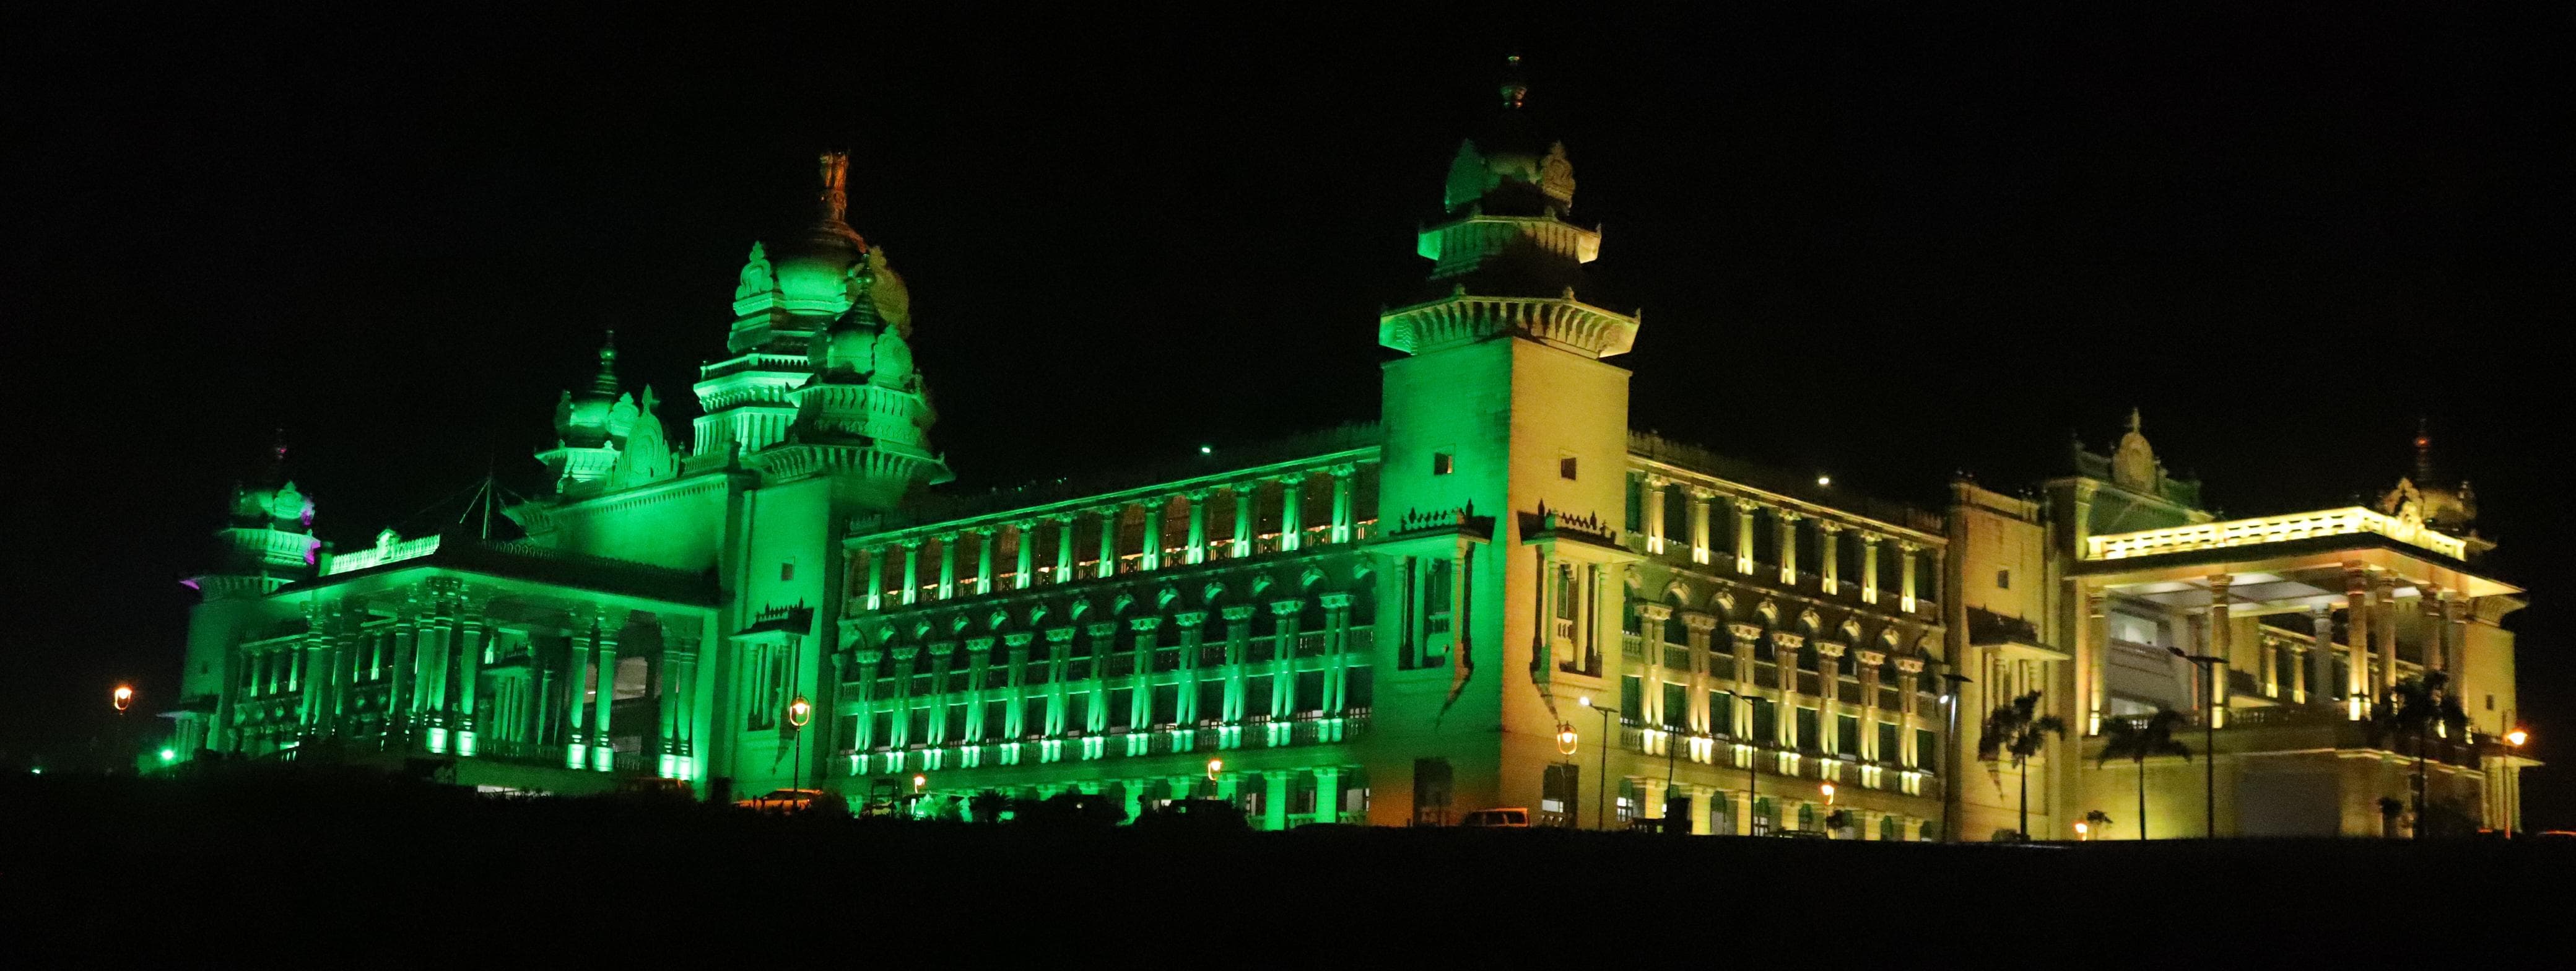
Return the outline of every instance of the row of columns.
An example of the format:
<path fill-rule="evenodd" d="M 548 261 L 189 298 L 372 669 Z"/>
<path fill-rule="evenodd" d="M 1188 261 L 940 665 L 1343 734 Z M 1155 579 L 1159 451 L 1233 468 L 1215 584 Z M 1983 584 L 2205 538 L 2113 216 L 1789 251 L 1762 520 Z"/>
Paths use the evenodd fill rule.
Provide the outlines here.
<path fill-rule="evenodd" d="M 928 540 L 940 541 L 935 600 L 991 593 L 997 588 L 995 552 L 1005 529 L 1011 534 L 1017 557 L 1008 579 L 1011 590 L 1032 587 L 1042 575 L 1052 584 L 1076 581 L 1075 535 L 1084 516 L 1097 519 L 1098 554 L 1088 572 L 1091 578 L 1108 578 L 1118 573 L 1120 523 L 1130 506 L 1142 505 L 1144 521 L 1137 568 L 1148 571 L 1179 564 L 1195 565 L 1216 558 L 1241 558 L 1254 554 L 1256 493 L 1268 482 L 1281 484 L 1279 551 L 1302 549 L 1306 542 L 1302 505 L 1307 471 L 1229 484 L 1234 512 L 1231 536 L 1212 544 L 1207 517 L 1213 489 L 1196 489 L 1157 501 L 1118 503 L 1090 511 L 1063 511 L 1016 523 L 982 525 L 942 535 L 905 538 L 891 545 L 901 550 L 901 584 L 888 602 L 889 546 L 879 544 L 860 553 L 866 578 L 864 608 L 872 611 L 920 602 L 926 585 L 921 576 L 921 549 Z M 1354 463 L 1323 469 L 1333 478 L 1326 542 L 1347 544 L 1358 537 Z M 1177 550 L 1167 547 L 1167 517 L 1175 500 L 1183 506 L 1188 528 L 1185 543 Z M 974 574 L 961 582 L 957 557 L 963 536 L 978 536 Z M 1042 569 L 1034 560 L 1041 532 L 1054 533 L 1053 565 Z"/>
<path fill-rule="evenodd" d="M 1735 513 L 1733 561 L 1736 574 L 1750 575 L 1756 571 L 1755 518 L 1757 511 L 1769 509 L 1778 528 L 1777 569 L 1782 584 L 1795 585 L 1800 579 L 1797 523 L 1810 518 L 1807 514 L 1742 498 L 1731 498 L 1706 487 L 1680 485 L 1689 501 L 1687 551 L 1690 563 L 1713 564 L 1711 504 L 1724 498 Z M 1881 601 L 1878 564 L 1880 544 L 1892 542 L 1899 552 L 1899 578 L 1895 589 L 1902 611 L 1915 611 L 1919 598 L 1918 554 L 1928 547 L 1910 540 L 1895 539 L 1832 520 L 1814 516 L 1822 554 L 1818 566 L 1820 590 L 1827 595 L 1840 594 L 1846 580 L 1841 575 L 1841 534 L 1852 531 L 1860 545 L 1860 575 L 1856 583 L 1859 598 L 1866 604 Z M 1649 554 L 1665 554 L 1681 548 L 1667 536 L 1667 497 L 1677 482 L 1664 476 L 1644 476 L 1644 546 Z"/>
<path fill-rule="evenodd" d="M 578 626 L 565 637 L 569 656 L 562 665 L 546 665 L 531 642 L 527 669 L 485 671 L 502 639 L 503 625 L 487 617 L 465 585 L 432 581 L 404 600 L 391 621 L 375 625 L 320 603 L 308 606 L 308 632 L 293 650 L 259 652 L 250 670 L 274 694 L 278 672 L 300 696 L 299 729 L 306 736 L 351 735 L 358 691 L 381 684 L 383 701 L 370 734 L 407 746 L 415 742 L 432 753 L 475 757 L 486 738 L 531 744 L 559 737 L 566 767 L 605 771 L 613 767 L 612 720 L 619 631 L 630 619 L 622 612 L 594 611 L 576 617 Z M 665 636 L 648 676 L 647 694 L 661 699 L 654 740 L 665 774 L 694 760 L 696 650 Z M 587 698 L 595 669 L 598 700 Z M 492 726 L 481 724 L 488 709 Z"/>
<path fill-rule="evenodd" d="M 2342 706 L 2349 719 L 2362 720 L 2397 681 L 2397 621 L 2402 607 L 2396 594 L 2400 578 L 2379 568 L 2349 562 L 2344 566 L 2346 634 Z M 2205 579 L 2210 595 L 2206 626 L 2206 654 L 2223 660 L 2210 678 L 2206 698 L 2196 686 L 2194 694 L 2223 726 L 2232 688 L 2228 671 L 2250 668 L 2271 695 L 2280 696 L 2283 670 L 2275 643 L 2262 640 L 2257 657 L 2238 657 L 2231 614 L 2233 575 L 2215 574 Z M 2430 620 L 2431 637 L 2421 647 L 2421 668 L 2448 674 L 2448 694 L 2465 697 L 2464 644 L 2472 604 L 2468 599 L 2446 594 L 2437 583 L 2419 585 L 2419 608 Z M 2319 604 L 2310 609 L 2311 644 L 2292 648 L 2288 694 L 2297 703 L 2321 706 L 2337 705 L 2333 690 L 2333 605 Z M 2097 587 L 2084 588 L 2084 626 L 2080 634 L 2085 657 L 2088 733 L 2100 733 L 2108 696 L 2105 652 L 2107 648 L 2105 593 Z"/>
<path fill-rule="evenodd" d="M 1639 792 L 1642 802 L 1638 809 L 1642 819 L 1663 819 L 1666 799 L 1677 788 L 1691 798 L 1689 832 L 1695 835 L 1716 834 L 1722 825 L 1730 835 L 1753 835 L 1755 801 L 1769 802 L 1774 818 L 1770 833 L 1793 826 L 1801 806 L 1812 807 L 1819 824 L 1837 807 L 1851 814 L 1854 829 L 1862 840 L 1875 841 L 1885 838 L 1884 821 L 1892 817 L 1899 821 L 1896 838 L 1903 841 L 1922 832 L 1922 818 L 1846 805 L 1838 807 L 1816 799 L 1696 784 L 1669 784 L 1662 778 L 1640 775 L 1629 780 Z M 1719 805 L 1726 806 L 1725 819 L 1720 820 Z"/>
<path fill-rule="evenodd" d="M 990 743 L 1079 731 L 1094 734 L 1107 730 L 1111 717 L 1106 704 L 1092 704 L 1082 725 L 1068 725 L 1067 695 L 1081 690 L 1106 698 L 1110 689 L 1132 689 L 1128 724 L 1140 728 L 1151 725 L 1151 691 L 1165 674 L 1151 669 L 1167 618 L 1149 616 L 1044 630 L 1045 652 L 1034 654 L 1038 631 L 1001 634 L 1002 657 L 994 657 L 995 637 L 966 638 L 967 664 L 952 662 L 960 642 L 931 643 L 927 670 L 915 669 L 923 652 L 915 645 L 858 649 L 849 661 L 870 669 L 891 657 L 897 665 L 889 681 L 901 687 L 893 696 L 877 694 L 878 677 L 859 676 L 847 712 L 865 716 L 887 705 L 899 713 L 927 704 L 937 711 L 952 703 L 966 704 L 963 738 L 948 738 L 944 718 L 931 718 L 927 738 L 910 738 L 907 718 L 893 718 L 893 738 L 875 739 L 873 725 L 863 716 L 860 737 L 840 740 L 852 749 Z M 1267 710 L 1276 713 L 1292 710 L 1298 660 L 1295 650 L 1307 601 L 1291 598 L 1260 605 L 1227 605 L 1216 611 L 1224 623 L 1223 691 L 1217 712 L 1200 711 L 1201 659 L 1211 615 L 1208 611 L 1181 611 L 1168 618 L 1177 643 L 1178 673 L 1173 724 L 1186 725 L 1209 719 L 1227 723 L 1229 733 L 1239 733 L 1252 703 L 1246 693 L 1253 676 L 1272 675 Z M 1353 601 L 1348 592 L 1319 595 L 1324 614 L 1320 711 L 1335 712 L 1347 708 Z M 1251 631 L 1256 612 L 1265 608 L 1274 616 L 1276 647 L 1267 661 L 1250 661 Z M 1121 649 L 1114 643 L 1123 626 L 1136 661 L 1128 675 L 1099 676 L 1099 665 Z M 1027 721 L 1031 700 L 1045 702 L 1044 723 L 1033 732 Z M 1072 653 L 1076 634 L 1089 634 L 1096 650 L 1080 658 Z M 1007 700 L 1003 725 L 988 724 L 987 704 Z M 907 688 L 920 672 L 932 675 L 928 692 L 914 693 Z M 1044 672 L 1042 679 L 1030 677 L 1033 656 Z M 1224 739 L 1223 748 L 1241 744 L 1238 736 Z"/>
<path fill-rule="evenodd" d="M 1715 617 L 1694 611 L 1682 613 L 1693 662 L 1685 680 L 1688 711 L 1684 724 L 1703 735 L 1725 734 L 1739 741 L 1736 765 L 1754 758 L 1752 748 L 1741 741 L 1755 738 L 1754 698 L 1770 701 L 1776 708 L 1772 737 L 1759 742 L 1775 751 L 1775 759 L 1783 772 L 1802 745 L 1795 718 L 1800 704 L 1798 656 L 1808 645 L 1807 637 L 1790 631 L 1770 631 L 1778 687 L 1763 689 L 1756 682 L 1755 651 L 1766 632 L 1758 624 L 1729 623 L 1736 678 L 1722 686 L 1710 672 Z M 1815 698 L 1820 734 L 1816 748 L 1829 755 L 1858 760 L 1891 761 L 1909 767 L 1922 767 L 1928 754 L 1915 751 L 1916 730 L 1924 727 L 1917 690 L 1925 662 L 1920 657 L 1897 657 L 1900 707 L 1894 712 L 1883 710 L 1880 671 L 1889 658 L 1883 651 L 1865 648 L 1855 651 L 1841 643 L 1816 641 L 1820 692 Z M 1661 649 L 1644 665 L 1644 711 L 1637 714 L 1640 723 L 1650 728 L 1670 722 L 1661 708 L 1669 669 L 1660 664 Z M 1853 705 L 1840 697 L 1839 667 L 1847 653 L 1857 659 L 1861 698 Z M 1857 717 L 1863 726 L 1857 752 L 1842 752 L 1835 721 L 1845 713 Z M 1708 695 L 1722 688 L 1736 698 L 1729 726 L 1717 726 Z M 1899 725 L 1899 752 L 1878 752 L 1876 727 L 1883 722 Z M 1671 614 L 1669 605 L 1643 604 L 1640 615 L 1659 622 Z M 1647 754 L 1661 755 L 1671 739 L 1650 729 Z M 1714 751 L 1696 748 L 1688 754 L 1694 761 L 1714 761 Z"/>

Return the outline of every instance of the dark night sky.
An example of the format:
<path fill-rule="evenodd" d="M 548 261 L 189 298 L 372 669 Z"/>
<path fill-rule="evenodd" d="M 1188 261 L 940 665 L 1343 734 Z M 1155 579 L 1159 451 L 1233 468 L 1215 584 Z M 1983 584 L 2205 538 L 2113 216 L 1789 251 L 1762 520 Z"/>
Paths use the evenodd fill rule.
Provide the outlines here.
<path fill-rule="evenodd" d="M 1033 21 L 1009 6 L 948 20 L 751 14 L 687 23 L 398 20 L 383 11 L 173 21 L 163 8 L 12 14 L 0 202 L 15 431 L 6 536 L 20 570 L 0 644 L 0 764 L 76 748 L 101 728 L 106 687 L 125 677 L 162 700 L 174 689 L 189 574 L 234 480 L 282 425 L 328 537 L 350 546 L 475 482 L 489 458 L 526 491 L 557 392 L 584 379 L 601 328 L 617 327 L 630 378 L 655 384 L 684 428 L 693 365 L 720 352 L 734 277 L 750 241 L 801 222 L 816 149 L 853 150 L 852 222 L 906 274 L 942 419 L 933 434 L 971 489 L 1374 416 L 1374 312 L 1422 278 L 1409 234 L 1435 207 L 1447 158 L 1489 101 L 1497 55 L 1516 46 L 1577 167 L 1578 217 L 1607 224 L 1597 279 L 1616 304 L 1644 306 L 1632 423 L 1877 493 L 1936 504 L 1954 470 L 2009 488 L 2055 472 L 2070 430 L 2102 448 L 2133 404 L 2170 467 L 2203 476 L 2212 503 L 2240 515 L 2340 504 L 2403 473 L 2416 416 L 2430 416 L 2445 464 L 2476 482 L 2499 574 L 2539 592 L 2520 616 L 2525 702 L 2546 759 L 2576 727 L 2576 664 L 2565 649 L 2570 501 L 2550 472 L 2566 442 L 2564 326 L 2570 276 L 2569 21 L 2445 14 L 2439 19 L 2178 13 L 2072 20 L 1890 8 L 1579 24 L 1563 4 L 1460 23 L 1378 17 L 1197 23 L 1150 13 Z M 2530 774 L 2531 822 L 2576 828 L 2576 778 L 2560 768 Z"/>

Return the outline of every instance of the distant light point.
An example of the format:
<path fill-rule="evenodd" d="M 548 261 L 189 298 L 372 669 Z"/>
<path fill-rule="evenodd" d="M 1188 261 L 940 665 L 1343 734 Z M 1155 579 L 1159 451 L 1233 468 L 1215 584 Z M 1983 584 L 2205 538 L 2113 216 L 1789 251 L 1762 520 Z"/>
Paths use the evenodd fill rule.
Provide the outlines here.
<path fill-rule="evenodd" d="M 1829 487 L 1832 483 L 1830 475 L 1819 475 L 1816 480 L 1816 484 L 1821 487 Z"/>
<path fill-rule="evenodd" d="M 1198 449 L 1199 454 L 1206 455 L 1212 454 L 1212 446 L 1202 444 Z"/>

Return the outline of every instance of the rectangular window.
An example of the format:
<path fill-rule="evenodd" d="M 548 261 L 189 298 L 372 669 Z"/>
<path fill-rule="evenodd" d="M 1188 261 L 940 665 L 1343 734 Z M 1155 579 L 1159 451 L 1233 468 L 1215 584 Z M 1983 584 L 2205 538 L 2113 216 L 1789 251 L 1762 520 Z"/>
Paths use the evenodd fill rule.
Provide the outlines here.
<path fill-rule="evenodd" d="M 1067 732 L 1086 732 L 1090 730 L 1090 693 L 1077 691 L 1068 693 L 1064 700 L 1064 727 Z"/>
<path fill-rule="evenodd" d="M 1149 723 L 1158 726 L 1166 726 L 1175 724 L 1178 712 L 1180 684 L 1161 684 L 1152 687 L 1149 699 Z"/>
<path fill-rule="evenodd" d="M 837 734 L 834 740 L 835 747 L 848 748 L 857 747 L 861 722 L 860 716 L 856 713 L 841 715 L 836 721 Z"/>
<path fill-rule="evenodd" d="M 1821 737 L 1818 724 L 1818 712 L 1815 708 L 1799 707 L 1795 712 L 1797 745 L 1802 750 L 1813 751 L 1821 748 Z"/>
<path fill-rule="evenodd" d="M 1939 761 L 1937 745 L 1933 731 L 1918 728 L 1916 735 L 1917 767 L 1927 769 L 1936 769 Z"/>
<path fill-rule="evenodd" d="M 2010 569 L 2003 569 L 1997 571 L 1996 584 L 1999 589 L 2010 589 Z"/>
<path fill-rule="evenodd" d="M 881 711 L 873 714 L 870 721 L 870 734 L 867 739 L 870 748 L 887 748 L 893 743 L 894 731 L 894 717 L 891 711 Z"/>
<path fill-rule="evenodd" d="M 1203 721 L 1218 721 L 1224 718 L 1223 707 L 1224 691 L 1226 684 L 1223 680 L 1204 680 L 1198 684 L 1196 718 Z"/>
<path fill-rule="evenodd" d="M 1370 710 L 1373 706 L 1373 667 L 1354 667 L 1347 670 L 1345 688 L 1345 710 Z"/>
<path fill-rule="evenodd" d="M 1449 821 L 1453 774 L 1452 768 L 1445 758 L 1416 759 L 1414 766 L 1414 816 L 1417 823 L 1431 825 L 1446 825 Z"/>
<path fill-rule="evenodd" d="M 980 740 L 988 741 L 1001 739 L 1006 737 L 1009 704 L 1007 700 L 997 699 L 985 702 L 984 722 L 981 727 Z"/>
<path fill-rule="evenodd" d="M 1452 453 L 1445 451 L 1438 451 L 1433 454 L 1432 461 L 1432 475 L 1439 476 L 1451 474 L 1454 468 L 1454 458 Z"/>
<path fill-rule="evenodd" d="M 1576 827 L 1580 790 L 1578 765 L 1551 763 L 1544 767 L 1540 808 L 1543 818 L 1557 826 Z"/>
<path fill-rule="evenodd" d="M 794 563 L 790 561 L 788 562 L 782 562 L 780 569 L 780 580 L 783 582 L 794 580 Z"/>
<path fill-rule="evenodd" d="M 1634 722 L 1642 717 L 1642 679 L 1637 676 L 1622 676 L 1619 710 L 1623 721 Z"/>
<path fill-rule="evenodd" d="M 1452 577 L 1454 561 L 1444 558 L 1426 560 L 1425 568 L 1424 597 L 1425 634 L 1443 634 L 1449 632 L 1453 605 L 1453 588 Z"/>
<path fill-rule="evenodd" d="M 1041 697 L 1033 697 L 1025 700 L 1023 711 L 1022 733 L 1025 737 L 1034 738 L 1043 736 L 1046 732 L 1048 699 Z"/>
<path fill-rule="evenodd" d="M 917 707 L 909 710 L 905 743 L 914 745 L 923 744 L 929 741 L 930 711 L 929 707 Z"/>
<path fill-rule="evenodd" d="M 1133 723 L 1133 688 L 1116 688 L 1108 692 L 1108 726 L 1113 729 L 1121 729 L 1131 727 Z"/>
<path fill-rule="evenodd" d="M 1663 687 L 1663 700 L 1662 723 L 1667 729 L 1680 730 L 1687 726 L 1687 685 L 1667 682 Z"/>
<path fill-rule="evenodd" d="M 944 742 L 954 744 L 964 740 L 968 713 L 968 706 L 962 701 L 946 705 L 945 723 L 941 737 Z"/>
<path fill-rule="evenodd" d="M 1859 753 L 1861 734 L 1859 719 L 1852 715 L 1839 715 L 1838 719 L 1837 742 L 1837 752 L 1847 757 L 1857 757 Z"/>
<path fill-rule="evenodd" d="M 1569 455 L 1560 457 L 1559 469 L 1561 479 L 1571 481 L 1578 480 L 1578 461 L 1576 457 Z"/>
<path fill-rule="evenodd" d="M 1291 711 L 1322 711 L 1323 697 L 1324 672 L 1320 670 L 1297 672 L 1294 679 Z"/>
<path fill-rule="evenodd" d="M 1731 692 L 1715 691 L 1708 694 L 1711 727 L 1715 734 L 1731 736 L 1734 734 L 1734 697 Z"/>
<path fill-rule="evenodd" d="M 1777 739 L 1776 724 L 1776 704 L 1768 698 L 1752 698 L 1753 712 L 1753 728 L 1755 740 L 1769 742 Z"/>
<path fill-rule="evenodd" d="M 1244 703 L 1247 717 L 1266 717 L 1274 714 L 1272 689 L 1275 676 L 1265 674 L 1246 677 Z"/>
<path fill-rule="evenodd" d="M 1572 620 L 1575 616 L 1577 586 L 1575 570 L 1571 564 L 1565 564 L 1557 568 L 1554 588 L 1555 608 L 1554 617 L 1561 620 Z"/>
<path fill-rule="evenodd" d="M 1897 762 L 1900 751 L 1900 727 L 1894 723 L 1882 722 L 1877 727 L 1877 743 L 1876 760 L 1889 763 Z"/>

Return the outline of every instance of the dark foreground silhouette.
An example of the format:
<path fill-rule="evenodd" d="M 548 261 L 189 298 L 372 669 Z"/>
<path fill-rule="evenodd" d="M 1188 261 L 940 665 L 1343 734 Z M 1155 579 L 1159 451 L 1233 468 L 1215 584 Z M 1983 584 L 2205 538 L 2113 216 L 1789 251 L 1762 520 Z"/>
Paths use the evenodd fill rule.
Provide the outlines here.
<path fill-rule="evenodd" d="M 845 956 L 1046 954 L 1158 965 L 1306 963 L 1301 952 L 1340 965 L 1487 955 L 1507 963 L 1592 963 L 1614 943 L 1820 962 L 1967 960 L 2093 966 L 2145 963 L 2147 955 L 2210 954 L 2221 967 L 2341 952 L 2385 959 L 2407 949 L 2516 948 L 2565 933 L 2532 918 L 2565 911 L 2576 846 L 2538 841 L 2113 841 L 2079 845 L 1959 846 L 1579 832 L 1318 827 L 1281 833 L 1243 832 L 1216 813 L 1115 826 L 1099 811 L 1021 811 L 1004 824 L 762 815 L 661 796 L 506 800 L 359 772 L 253 766 L 181 779 L 10 777 L 0 780 L 0 951 L 63 956 L 163 948 L 198 965 L 231 964 L 282 946 L 317 961 L 355 946 L 390 964 L 442 964 L 457 953 L 524 958 L 538 950 L 743 963 Z M 2021 947 L 2075 948 L 2091 957 L 2061 961 Z"/>

